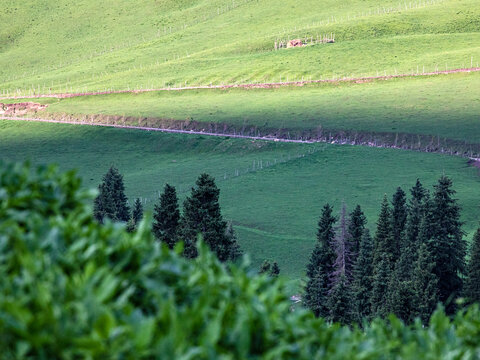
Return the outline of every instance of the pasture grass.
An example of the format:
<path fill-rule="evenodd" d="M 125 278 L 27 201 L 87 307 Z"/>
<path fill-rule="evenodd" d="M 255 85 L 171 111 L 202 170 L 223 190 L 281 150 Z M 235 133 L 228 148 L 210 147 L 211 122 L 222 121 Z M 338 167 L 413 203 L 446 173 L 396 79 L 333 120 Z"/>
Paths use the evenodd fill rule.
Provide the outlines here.
<path fill-rule="evenodd" d="M 467 66 L 480 62 L 480 7 L 477 0 L 447 0 L 415 1 L 412 8 L 404 2 L 394 1 L 352 0 L 341 1 L 286 0 L 279 6 L 275 0 L 222 0 L 112 1 L 79 0 L 74 5 L 66 0 L 48 2 L 7 0 L 0 12 L 0 91 L 20 89 L 31 91 L 49 92 L 156 87 L 167 85 L 269 81 L 289 78 L 375 75 L 379 73 L 409 72 L 426 67 L 426 71 Z M 311 46 L 300 49 L 273 51 L 274 43 L 278 39 L 308 38 L 335 33 L 336 43 Z"/>
<path fill-rule="evenodd" d="M 328 201 L 338 211 L 343 200 L 351 210 L 357 203 L 361 204 L 369 220 L 369 228 L 374 229 L 376 218 L 384 192 L 390 197 L 398 185 L 408 190 L 418 177 L 429 189 L 443 173 L 451 177 L 462 209 L 462 220 L 466 222 L 464 228 L 470 236 L 480 217 L 480 179 L 477 169 L 468 165 L 465 159 L 451 156 L 387 149 L 319 144 L 295 144 L 183 135 L 164 134 L 152 132 L 60 124 L 43 124 L 0 120 L 0 159 L 18 161 L 29 159 L 36 164 L 57 163 L 62 170 L 76 168 L 83 179 L 85 187 L 96 187 L 110 165 L 116 165 L 124 175 L 127 194 L 130 199 L 142 197 L 147 211 L 151 211 L 160 191 L 167 182 L 177 187 L 181 200 L 185 198 L 198 175 L 204 171 L 214 176 L 221 191 L 220 200 L 224 217 L 233 221 L 242 248 L 248 253 L 257 268 L 265 258 L 278 261 L 283 274 L 292 279 L 300 278 L 315 242 L 316 225 L 322 206 Z"/>
<path fill-rule="evenodd" d="M 273 89 L 248 89 L 168 91 L 136 94 L 116 94 L 60 99 L 38 99 L 38 102 L 49 103 L 46 113 L 97 114 L 160 118 L 231 124 L 238 126 L 256 126 L 260 129 L 298 129 L 351 130 L 369 132 L 406 133 L 428 135 L 479 144 L 480 140 L 480 94 L 477 90 L 480 83 L 480 73 L 460 73 L 422 78 L 403 78 L 357 84 L 351 83 L 315 84 L 302 87 L 292 86 Z"/>

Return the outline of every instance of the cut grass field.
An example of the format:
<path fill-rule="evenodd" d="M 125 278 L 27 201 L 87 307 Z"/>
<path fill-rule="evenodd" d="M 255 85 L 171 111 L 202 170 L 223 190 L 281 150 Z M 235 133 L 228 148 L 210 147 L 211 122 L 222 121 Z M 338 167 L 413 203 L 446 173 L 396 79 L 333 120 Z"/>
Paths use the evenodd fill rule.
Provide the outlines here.
<path fill-rule="evenodd" d="M 428 188 L 443 174 L 452 177 L 463 212 L 464 228 L 470 235 L 480 219 L 480 179 L 477 169 L 468 165 L 465 159 L 450 156 L 386 149 L 318 144 L 293 144 L 159 133 L 61 124 L 42 124 L 0 120 L 0 159 L 21 161 L 27 159 L 37 164 L 56 162 L 63 169 L 77 168 L 84 181 L 84 187 L 95 187 L 110 165 L 114 164 L 125 176 L 125 185 L 129 198 L 140 197 L 147 200 L 146 208 L 151 211 L 159 193 L 166 182 L 176 186 L 182 199 L 187 195 L 197 176 L 202 172 L 208 172 L 216 178 L 221 191 L 221 204 L 225 218 L 233 220 L 242 247 L 251 257 L 256 268 L 264 258 L 278 261 L 284 275 L 294 279 L 301 277 L 310 252 L 315 242 L 316 223 L 323 204 L 328 201 L 338 210 L 343 199 L 351 210 L 357 203 L 362 205 L 369 219 L 369 227 L 373 229 L 383 193 L 391 195 L 398 185 L 406 190 L 412 186 L 418 176 Z"/>

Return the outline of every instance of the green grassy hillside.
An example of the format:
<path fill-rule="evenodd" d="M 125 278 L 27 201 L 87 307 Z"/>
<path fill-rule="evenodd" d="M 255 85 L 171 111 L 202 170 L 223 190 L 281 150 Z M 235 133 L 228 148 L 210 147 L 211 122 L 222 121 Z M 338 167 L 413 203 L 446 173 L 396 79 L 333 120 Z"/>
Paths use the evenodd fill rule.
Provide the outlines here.
<path fill-rule="evenodd" d="M 409 190 L 418 176 L 428 188 L 444 173 L 453 179 L 463 211 L 464 229 L 470 234 L 480 219 L 480 179 L 477 169 L 468 165 L 464 158 L 406 151 L 320 144 L 292 144 L 195 136 L 57 124 L 41 124 L 10 121 L 0 121 L 0 159 L 15 160 L 31 159 L 36 164 L 56 162 L 64 169 L 77 168 L 84 181 L 84 187 L 96 187 L 112 163 L 124 174 L 127 194 L 130 198 L 141 197 L 147 209 L 152 211 L 153 205 L 166 182 L 176 186 L 182 199 L 187 195 L 197 176 L 204 171 L 214 176 L 221 191 L 221 204 L 225 218 L 233 220 L 242 248 L 250 254 L 256 267 L 266 258 L 278 261 L 284 275 L 295 279 L 303 274 L 305 264 L 315 242 L 316 224 L 324 202 L 331 202 L 337 212 L 344 199 L 351 210 L 357 203 L 362 205 L 369 219 L 369 227 L 373 229 L 383 194 L 391 196 L 398 185 Z"/>
<path fill-rule="evenodd" d="M 50 104 L 45 113 L 96 114 L 175 119 L 182 121 L 187 119 L 208 123 L 220 123 L 234 125 L 237 129 L 254 126 L 261 130 L 289 129 L 299 131 L 316 129 L 352 130 L 364 132 L 408 133 L 428 135 L 476 144 L 480 144 L 480 124 L 478 116 L 480 112 L 480 93 L 476 90 L 480 84 L 480 73 L 452 74 L 429 78 L 399 79 L 358 84 L 352 83 L 313 85 L 302 87 L 295 86 L 275 89 L 260 89 L 196 90 L 135 94 L 120 94 L 59 99 L 41 99 L 37 101 Z"/>
<path fill-rule="evenodd" d="M 286 0 L 279 5 L 275 0 L 259 0 L 107 1 L 99 3 L 91 0 L 76 1 L 74 7 L 70 1 L 7 1 L 0 11 L 0 90 L 36 88 L 57 91 L 87 89 L 156 87 L 166 85 L 265 81 L 306 77 L 316 78 L 381 73 L 410 72 L 418 68 L 429 70 L 468 66 L 480 62 L 480 6 L 476 0 L 439 0 L 404 2 L 393 1 L 351 0 L 344 1 Z M 273 51 L 275 40 L 311 37 L 335 33 L 336 44 L 320 44 L 299 49 Z"/>

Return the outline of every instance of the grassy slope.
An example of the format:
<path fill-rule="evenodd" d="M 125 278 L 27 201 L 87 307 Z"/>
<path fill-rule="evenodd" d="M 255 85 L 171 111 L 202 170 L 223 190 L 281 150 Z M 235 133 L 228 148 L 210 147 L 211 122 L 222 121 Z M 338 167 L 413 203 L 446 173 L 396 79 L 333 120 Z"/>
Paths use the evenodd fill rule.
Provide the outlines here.
<path fill-rule="evenodd" d="M 477 118 L 480 111 L 480 94 L 476 90 L 480 81 L 480 73 L 446 75 L 425 79 L 400 79 L 360 84 L 343 83 L 339 85 L 331 84 L 273 89 L 244 90 L 240 89 L 222 90 L 192 90 L 181 92 L 169 92 L 147 93 L 135 95 L 123 94 L 65 99 L 59 100 L 41 99 L 40 102 L 49 103 L 48 112 L 63 112 L 77 114 L 99 114 L 198 120 L 199 121 L 254 125 L 265 128 L 313 129 L 317 128 L 368 131 L 416 133 L 443 137 L 475 143 L 480 142 L 480 123 Z"/>
<path fill-rule="evenodd" d="M 372 229 L 384 191 L 390 196 L 398 185 L 406 189 L 412 186 L 418 176 L 429 187 L 443 173 L 452 177 L 462 206 L 466 231 L 471 232 L 479 219 L 480 181 L 478 170 L 468 166 L 464 159 L 439 155 L 348 146 L 283 144 L 191 136 L 168 135 L 159 133 L 68 125 L 24 123 L 0 120 L 0 159 L 20 160 L 29 159 L 36 163 L 58 162 L 63 169 L 78 168 L 88 187 L 95 187 L 110 164 L 115 164 L 124 175 L 129 198 L 138 197 L 147 198 L 146 208 L 151 210 L 158 193 L 166 181 L 178 187 L 181 198 L 185 197 L 198 174 L 205 171 L 215 176 L 221 191 L 221 203 L 225 217 L 234 221 L 242 246 L 251 256 L 256 267 L 265 257 L 277 260 L 285 274 L 293 278 L 301 275 L 315 239 L 316 222 L 323 204 L 328 201 L 338 210 L 342 199 L 352 208 L 357 202 L 365 208 Z M 264 169 L 252 171 L 253 161 L 262 161 Z M 273 163 L 276 159 L 277 165 L 266 167 L 267 162 Z M 240 175 L 234 176 L 237 169 Z"/>
<path fill-rule="evenodd" d="M 402 9 L 393 13 L 378 13 L 378 2 L 371 0 L 324 1 L 306 0 L 285 0 L 279 8 L 277 0 L 237 1 L 238 7 L 226 11 L 232 4 L 231 0 L 137 1 L 107 1 L 100 4 L 91 0 L 77 1 L 75 8 L 66 0 L 52 2 L 27 0 L 20 4 L 10 0 L 0 11 L 2 53 L 0 61 L 0 89 L 28 88 L 32 86 L 57 90 L 88 88 L 92 89 L 158 86 L 165 84 L 256 81 L 307 76 L 318 78 L 331 75 L 374 74 L 378 71 L 405 72 L 425 65 L 427 70 L 445 66 L 458 67 L 480 61 L 479 31 L 480 25 L 480 7 L 476 0 L 445 0 L 407 10 L 396 1 L 383 1 L 381 7 Z M 332 33 L 336 34 L 336 44 L 314 46 L 301 49 L 272 52 L 274 39 Z M 171 25 L 175 31 L 170 34 L 163 34 Z M 185 23 L 192 25 L 183 28 Z"/>

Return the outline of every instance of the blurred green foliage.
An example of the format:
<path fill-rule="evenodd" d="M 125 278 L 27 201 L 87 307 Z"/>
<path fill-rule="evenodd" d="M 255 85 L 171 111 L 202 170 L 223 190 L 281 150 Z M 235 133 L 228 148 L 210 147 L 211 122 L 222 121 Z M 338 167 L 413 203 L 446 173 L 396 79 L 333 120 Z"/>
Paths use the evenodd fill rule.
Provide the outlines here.
<path fill-rule="evenodd" d="M 389 359 L 396 358 L 419 359 L 477 359 L 480 355 L 480 310 L 474 306 L 450 319 L 440 309 L 433 316 L 428 328 L 422 328 L 419 322 L 409 328 L 393 317 L 386 321 L 377 320 L 361 329 L 329 324 L 303 309 L 292 311 L 285 293 L 283 281 L 248 273 L 245 263 L 238 266 L 221 264 L 203 245 L 199 247 L 199 257 L 191 262 L 179 256 L 180 248 L 171 251 L 154 240 L 144 220 L 135 234 L 126 233 L 124 225 L 109 223 L 100 225 L 93 221 L 89 205 L 93 194 L 81 190 L 79 178 L 72 172 L 60 173 L 53 167 L 32 168 L 29 164 L 0 164 L 0 359 L 11 359 L 293 359 Z"/>

